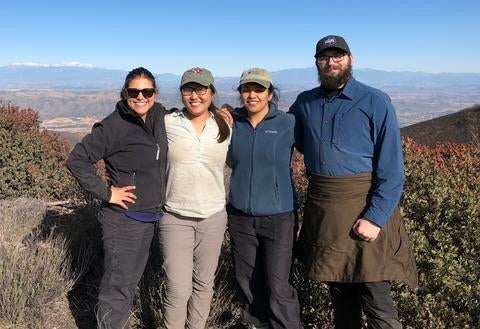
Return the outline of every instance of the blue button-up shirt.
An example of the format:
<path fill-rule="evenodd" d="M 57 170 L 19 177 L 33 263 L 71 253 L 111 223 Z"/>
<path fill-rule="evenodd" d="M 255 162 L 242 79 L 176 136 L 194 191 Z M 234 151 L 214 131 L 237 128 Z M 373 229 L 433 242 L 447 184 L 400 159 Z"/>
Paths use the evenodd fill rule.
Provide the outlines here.
<path fill-rule="evenodd" d="M 395 111 L 387 94 L 363 84 L 351 78 L 340 93 L 336 96 L 329 98 L 320 87 L 309 90 L 300 94 L 290 109 L 296 116 L 296 137 L 297 149 L 303 153 L 306 167 L 308 171 L 325 176 L 341 176 L 368 172 L 372 172 L 374 177 L 374 184 L 371 201 L 366 210 L 364 217 L 383 227 L 398 203 L 402 194 L 404 177 L 403 172 L 403 161 L 401 141 Z"/>

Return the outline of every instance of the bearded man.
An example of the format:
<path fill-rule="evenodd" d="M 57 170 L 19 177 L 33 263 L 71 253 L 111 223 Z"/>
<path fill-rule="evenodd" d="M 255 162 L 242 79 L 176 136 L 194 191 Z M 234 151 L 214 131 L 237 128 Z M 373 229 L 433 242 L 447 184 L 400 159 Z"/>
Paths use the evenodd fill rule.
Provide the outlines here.
<path fill-rule="evenodd" d="M 398 207 L 404 183 L 402 148 L 396 115 L 390 99 L 385 93 L 356 81 L 352 75 L 353 57 L 345 40 L 341 36 L 330 35 L 319 40 L 316 46 L 315 60 L 320 86 L 300 94 L 290 109 L 296 118 L 297 149 L 303 153 L 309 183 L 303 221 L 299 241 L 302 257 L 308 278 L 324 282 L 329 285 L 334 311 L 334 324 L 337 329 L 353 329 L 362 327 L 362 309 L 365 314 L 369 328 L 402 328 L 390 294 L 392 280 L 402 280 L 413 288 L 417 287 L 417 272 L 409 241 Z"/>

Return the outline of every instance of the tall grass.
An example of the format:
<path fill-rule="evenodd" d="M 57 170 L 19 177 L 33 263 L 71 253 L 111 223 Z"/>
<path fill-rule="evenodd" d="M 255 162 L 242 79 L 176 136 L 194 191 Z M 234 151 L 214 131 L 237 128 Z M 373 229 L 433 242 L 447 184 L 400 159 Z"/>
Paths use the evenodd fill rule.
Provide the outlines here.
<path fill-rule="evenodd" d="M 52 328 L 77 328 L 69 310 L 67 294 L 74 284 L 74 279 L 69 270 L 69 258 L 65 240 L 51 235 L 44 237 L 41 230 L 37 229 L 42 220 L 45 213 L 45 204 L 41 201 L 25 199 L 20 199 L 13 201 L 0 201 L 0 328 L 28 328 L 37 329 Z"/>

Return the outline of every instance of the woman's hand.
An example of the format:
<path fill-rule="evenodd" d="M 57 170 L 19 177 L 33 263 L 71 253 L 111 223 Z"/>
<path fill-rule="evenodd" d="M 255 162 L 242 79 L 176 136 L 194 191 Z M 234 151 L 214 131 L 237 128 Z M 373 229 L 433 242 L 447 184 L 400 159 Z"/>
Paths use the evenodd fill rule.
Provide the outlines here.
<path fill-rule="evenodd" d="M 110 189 L 112 193 L 110 198 L 109 203 L 115 204 L 125 209 L 128 209 L 128 206 L 124 203 L 126 202 L 131 203 L 135 203 L 136 197 L 132 192 L 129 192 L 137 187 L 133 186 L 117 187 L 111 186 Z"/>
<path fill-rule="evenodd" d="M 228 109 L 229 108 L 223 107 L 222 107 L 217 110 L 217 111 L 220 116 L 225 120 L 230 127 L 232 127 L 234 122 L 233 116 L 232 115 Z"/>

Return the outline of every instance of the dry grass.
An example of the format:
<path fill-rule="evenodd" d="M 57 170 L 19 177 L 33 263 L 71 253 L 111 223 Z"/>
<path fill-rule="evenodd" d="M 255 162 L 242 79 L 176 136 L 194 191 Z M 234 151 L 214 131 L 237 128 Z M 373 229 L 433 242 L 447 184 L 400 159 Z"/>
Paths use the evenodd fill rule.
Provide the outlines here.
<path fill-rule="evenodd" d="M 74 284 L 74 279 L 69 271 L 69 257 L 65 240 L 51 236 L 43 237 L 37 228 L 41 225 L 45 211 L 45 204 L 39 200 L 20 199 L 13 201 L 0 201 L 0 328 L 14 328 L 18 329 L 27 328 L 77 328 L 69 310 L 67 294 Z"/>

